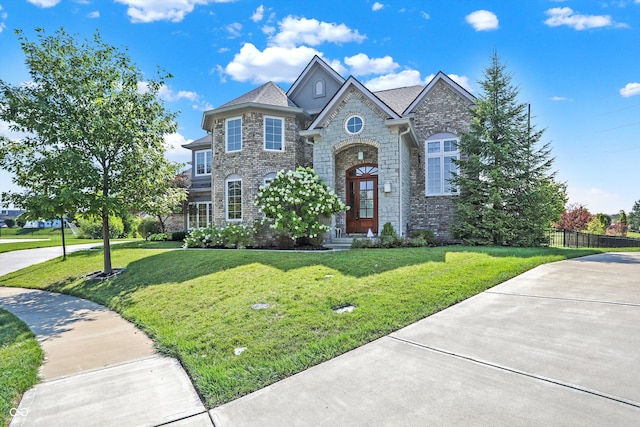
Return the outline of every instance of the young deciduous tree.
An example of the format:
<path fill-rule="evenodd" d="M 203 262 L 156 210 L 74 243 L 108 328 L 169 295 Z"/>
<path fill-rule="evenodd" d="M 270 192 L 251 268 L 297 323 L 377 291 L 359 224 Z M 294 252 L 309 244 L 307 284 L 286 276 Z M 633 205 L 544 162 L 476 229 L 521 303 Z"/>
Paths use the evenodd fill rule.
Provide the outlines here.
<path fill-rule="evenodd" d="M 32 80 L 16 87 L 0 79 L 0 119 L 9 122 L 12 130 L 26 132 L 29 136 L 20 141 L 4 142 L 0 146 L 1 165 L 15 174 L 14 182 L 25 190 L 11 195 L 13 203 L 33 211 L 42 212 L 42 216 L 58 216 L 69 211 L 96 216 L 102 221 L 104 247 L 104 274 L 112 273 L 109 237 L 109 216 L 128 210 L 144 212 L 155 195 L 162 193 L 177 171 L 177 165 L 169 164 L 164 157 L 164 135 L 176 131 L 175 114 L 168 111 L 157 95 L 169 74 L 158 71 L 158 79 L 146 79 L 127 54 L 105 43 L 97 32 L 92 39 L 83 41 L 61 29 L 49 36 L 41 29 L 36 29 L 37 41 L 29 41 L 21 31 L 17 32 Z"/>
<path fill-rule="evenodd" d="M 597 213 L 599 214 L 593 215 L 587 226 L 586 230 L 588 233 L 604 235 L 607 229 L 611 223 L 611 218 L 607 215 L 603 213 Z"/>
<path fill-rule="evenodd" d="M 457 199 L 457 207 L 455 221 L 451 229 L 454 237 L 472 244 L 483 244 L 525 246 L 533 246 L 546 243 L 551 222 L 557 221 L 566 201 L 566 186 L 555 181 L 555 173 L 551 172 L 552 160 L 549 143 L 539 146 L 543 131 L 530 126 L 530 115 L 526 104 L 518 102 L 518 89 L 511 84 L 512 77 L 494 53 L 490 66 L 485 69 L 485 80 L 480 82 L 483 91 L 472 109 L 472 121 L 470 130 L 462 135 L 459 144 L 461 159 L 457 161 L 458 171 L 453 175 L 452 183 L 460 188 L 460 195 Z"/>

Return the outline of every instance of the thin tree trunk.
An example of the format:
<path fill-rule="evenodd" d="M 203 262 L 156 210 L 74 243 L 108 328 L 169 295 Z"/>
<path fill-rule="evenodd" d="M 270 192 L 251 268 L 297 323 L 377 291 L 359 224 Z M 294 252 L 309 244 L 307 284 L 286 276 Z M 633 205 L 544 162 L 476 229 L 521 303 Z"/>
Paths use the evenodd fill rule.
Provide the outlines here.
<path fill-rule="evenodd" d="M 65 236 L 64 223 L 64 219 L 61 215 L 60 219 L 61 221 L 61 234 L 62 240 L 63 256 L 63 260 L 66 260 L 66 253 Z"/>
<path fill-rule="evenodd" d="M 111 257 L 110 251 L 109 228 L 109 220 L 108 216 L 103 213 L 102 216 L 102 221 L 103 243 L 103 247 L 104 267 L 103 272 L 106 276 L 112 273 Z"/>

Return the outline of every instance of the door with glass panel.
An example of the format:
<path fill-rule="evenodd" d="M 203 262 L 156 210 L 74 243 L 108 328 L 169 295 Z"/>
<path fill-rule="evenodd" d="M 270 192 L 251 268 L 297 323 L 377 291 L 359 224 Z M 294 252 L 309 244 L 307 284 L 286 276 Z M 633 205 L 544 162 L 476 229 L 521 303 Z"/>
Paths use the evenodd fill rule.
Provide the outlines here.
<path fill-rule="evenodd" d="M 347 212 L 346 233 L 367 233 L 370 228 L 376 234 L 378 229 L 378 169 L 376 165 L 360 165 L 347 170 L 346 179 L 347 205 L 351 207 Z"/>

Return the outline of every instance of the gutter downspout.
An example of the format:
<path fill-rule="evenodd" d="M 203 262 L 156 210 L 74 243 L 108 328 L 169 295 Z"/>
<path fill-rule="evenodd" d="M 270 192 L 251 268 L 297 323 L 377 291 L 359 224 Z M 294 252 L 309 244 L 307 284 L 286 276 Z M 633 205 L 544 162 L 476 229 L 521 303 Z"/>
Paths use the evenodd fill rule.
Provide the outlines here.
<path fill-rule="evenodd" d="M 404 235 L 404 231 L 402 219 L 403 217 L 403 202 L 402 198 L 403 194 L 402 191 L 403 187 L 402 182 L 403 182 L 402 157 L 402 136 L 408 134 L 411 129 L 408 125 L 406 130 L 398 133 L 398 138 L 399 160 L 399 182 L 398 186 L 399 196 L 399 220 L 400 236 Z"/>

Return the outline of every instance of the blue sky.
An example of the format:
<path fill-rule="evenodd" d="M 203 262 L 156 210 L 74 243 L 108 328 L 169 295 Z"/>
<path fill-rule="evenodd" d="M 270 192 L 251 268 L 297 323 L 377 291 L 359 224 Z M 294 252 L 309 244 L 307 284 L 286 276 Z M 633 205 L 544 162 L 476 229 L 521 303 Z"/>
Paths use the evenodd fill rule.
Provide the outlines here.
<path fill-rule="evenodd" d="M 286 90 L 315 53 L 322 57 L 344 76 L 353 75 L 372 90 L 426 83 L 441 70 L 475 94 L 494 49 L 513 75 L 513 82 L 520 87 L 520 101 L 531 104 L 534 124 L 545 129 L 544 142 L 551 141 L 559 180 L 568 182 L 570 202 L 584 204 L 593 212 L 616 213 L 622 209 L 629 211 L 640 196 L 638 166 L 640 158 L 640 0 L 529 0 L 525 1 L 489 0 L 376 1 L 364 0 L 336 1 L 124 0 L 0 0 L 0 78 L 15 85 L 30 79 L 14 30 L 21 29 L 33 40 L 35 27 L 45 28 L 49 34 L 61 27 L 83 38 L 90 38 L 97 29 L 107 43 L 125 49 L 139 68 L 152 77 L 159 66 L 175 76 L 161 92 L 168 108 L 178 112 L 179 133 L 165 137 L 172 147 L 166 155 L 172 160 L 186 162 L 190 153 L 179 146 L 205 135 L 200 126 L 203 111 L 219 106 L 271 79 Z M 0 171 L 0 192 L 14 188 L 7 173 Z M 21 136 L 9 133 L 6 123 L 0 123 L 0 133 L 15 139 Z"/>

